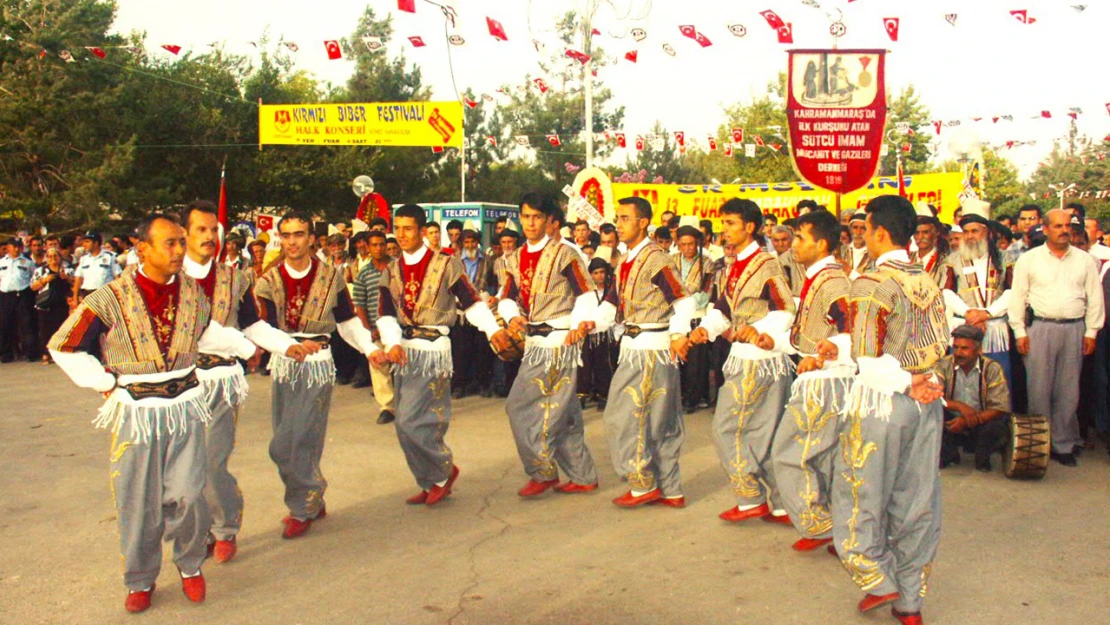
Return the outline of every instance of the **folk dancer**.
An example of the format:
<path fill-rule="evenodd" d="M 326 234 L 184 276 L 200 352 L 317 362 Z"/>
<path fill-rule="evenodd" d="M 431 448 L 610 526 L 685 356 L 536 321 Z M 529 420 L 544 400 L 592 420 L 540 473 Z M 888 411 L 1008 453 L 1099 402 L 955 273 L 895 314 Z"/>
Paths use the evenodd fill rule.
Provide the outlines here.
<path fill-rule="evenodd" d="M 206 481 L 205 428 L 211 415 L 194 368 L 199 352 L 211 341 L 223 345 L 234 332 L 210 321 L 210 304 L 195 280 L 179 275 L 185 250 L 185 232 L 172 217 L 155 214 L 144 218 L 137 227 L 142 266 L 87 295 L 49 342 L 48 348 L 55 362 L 79 386 L 101 392 L 106 398 L 93 424 L 111 431 L 109 478 L 117 515 L 125 584 L 130 591 L 124 605 L 129 613 L 149 609 L 162 561 L 162 540 L 174 542 L 173 560 L 180 573 L 185 594 L 193 602 L 204 602 L 207 587 L 201 572 L 210 520 L 203 490 Z"/>
<path fill-rule="evenodd" d="M 789 394 L 794 365 L 784 351 L 785 341 L 776 342 L 773 337 L 787 334 L 793 322 L 796 307 L 781 265 L 774 256 L 764 251 L 764 240 L 758 230 L 763 222 L 762 212 L 753 201 L 733 198 L 720 207 L 724 237 L 739 250 L 722 290 L 691 338 L 695 344 L 709 343 L 728 332 L 732 342 L 724 368 L 725 382 L 718 400 L 713 422 L 713 433 L 719 459 L 729 479 L 737 504 L 719 515 L 721 519 L 732 522 L 765 517 L 784 524 L 790 523 L 785 510 L 779 504 L 771 462 L 771 448 L 775 432 Z"/>
<path fill-rule="evenodd" d="M 617 313 L 614 301 L 598 301 L 581 257 L 572 247 L 551 240 L 547 233 L 552 217 L 562 211 L 554 199 L 539 193 L 528 193 L 520 201 L 520 218 L 526 244 L 506 257 L 506 281 L 499 294 L 498 312 L 508 323 L 513 334 L 522 331 L 527 335 L 521 369 L 505 404 L 518 452 L 530 479 L 518 493 L 522 497 L 534 497 L 552 488 L 559 493 L 589 492 L 598 489 L 598 478 L 592 457 L 584 441 L 584 426 L 581 405 L 577 397 L 577 383 L 582 341 L 588 334 L 608 331 Z M 559 484 L 559 470 L 567 477 L 566 483 Z"/>
<path fill-rule="evenodd" d="M 943 299 L 931 277 L 918 265 L 909 263 L 906 248 L 917 224 L 913 206 L 904 198 L 889 195 L 876 197 L 868 204 L 865 239 L 876 268 L 853 281 L 850 299 L 853 356 L 860 370 L 850 392 L 840 435 L 840 451 L 835 460 L 832 499 L 835 549 L 854 582 L 867 593 L 857 607 L 862 613 L 893 602 L 892 615 L 903 625 L 924 623 L 920 614 L 928 575 L 940 538 L 940 485 L 938 477 L 942 414 L 942 389 L 931 373 L 949 346 Z M 831 343 L 824 346 L 827 356 L 835 358 L 838 352 Z"/>
<path fill-rule="evenodd" d="M 686 506 L 681 490 L 679 458 L 684 431 L 678 361 L 686 358 L 690 345 L 687 335 L 696 304 L 686 293 L 673 257 L 650 242 L 646 232 L 652 216 L 652 206 L 642 197 L 629 197 L 619 201 L 617 209 L 617 227 L 621 241 L 629 247 L 618 266 L 618 320 L 623 324 L 618 367 L 612 380 L 604 417 L 615 471 L 628 483 L 630 490 L 612 501 L 615 505 L 628 508 L 656 502 L 679 508 Z"/>
<path fill-rule="evenodd" d="M 212 202 L 201 200 L 190 203 L 181 215 L 186 231 L 186 254 L 183 261 L 184 274 L 197 281 L 210 304 L 212 320 L 225 327 L 239 329 L 244 336 L 238 344 L 224 343 L 201 349 L 196 361 L 196 374 L 203 387 L 211 418 L 206 428 L 207 478 L 204 493 L 212 519 L 209 541 L 210 554 L 218 564 L 231 560 L 237 552 L 236 536 L 242 524 L 243 497 L 235 477 L 228 469 L 228 462 L 234 448 L 237 424 L 249 387 L 242 367 L 237 359 L 243 355 L 254 356 L 257 345 L 270 352 L 282 354 L 301 362 L 306 350 L 294 339 L 260 319 L 249 278 L 237 266 L 215 261 L 219 243 L 217 211 Z"/>
<path fill-rule="evenodd" d="M 483 297 L 472 286 L 459 259 L 454 256 L 430 251 L 421 237 L 427 218 L 423 208 L 409 203 L 395 212 L 394 232 L 401 248 L 401 257 L 393 259 L 381 278 L 377 326 L 384 346 L 371 354 L 371 365 L 381 366 L 393 362 L 396 411 L 395 426 L 408 466 L 422 490 L 405 501 L 411 505 L 434 505 L 450 495 L 460 472 L 444 439 L 451 418 L 451 397 L 452 359 L 449 329 L 456 323 L 457 307 L 463 309 L 466 320 L 486 334 L 499 351 L 507 342 L 507 333 L 501 330 Z"/>
<path fill-rule="evenodd" d="M 839 245 L 840 228 L 835 217 L 826 211 L 814 211 L 798 217 L 798 236 L 794 239 L 793 252 L 804 276 L 797 316 L 787 335 L 775 338 L 776 344 L 782 344 L 786 353 L 802 357 L 787 406 L 775 436 L 772 448 L 772 472 L 780 492 L 780 501 L 801 537 L 792 547 L 798 551 L 811 551 L 832 542 L 832 517 L 830 509 L 834 457 L 838 451 L 840 414 L 855 374 L 855 366 L 850 357 L 851 343 L 848 313 L 848 297 L 851 284 L 834 255 Z M 839 359 L 826 360 L 822 355 L 823 342 L 830 342 L 838 348 Z"/>
<path fill-rule="evenodd" d="M 263 317 L 267 322 L 298 340 L 307 354 L 302 362 L 283 353 L 272 353 L 269 366 L 272 376 L 272 413 L 273 435 L 268 451 L 285 486 L 284 501 L 290 513 L 283 520 L 282 538 L 291 539 L 304 535 L 315 521 L 326 517 L 325 492 L 328 484 L 320 469 L 336 369 L 329 346 L 331 334 L 337 330 L 347 343 L 363 354 L 369 354 L 376 349 L 370 331 L 364 328 L 356 315 L 340 268 L 313 257 L 312 217 L 291 210 L 283 216 L 278 225 L 283 261 L 269 270 L 256 282 L 255 292 Z"/>

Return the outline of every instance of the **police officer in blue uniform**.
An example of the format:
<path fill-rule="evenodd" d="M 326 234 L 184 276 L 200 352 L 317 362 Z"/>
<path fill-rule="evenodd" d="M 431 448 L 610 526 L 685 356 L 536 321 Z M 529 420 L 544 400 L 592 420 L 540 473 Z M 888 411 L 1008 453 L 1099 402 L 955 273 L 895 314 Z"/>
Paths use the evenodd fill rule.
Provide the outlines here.
<path fill-rule="evenodd" d="M 0 260 L 0 362 L 7 363 L 14 359 L 17 337 L 22 343 L 22 356 L 27 360 L 33 362 L 39 358 L 39 346 L 34 308 L 35 296 L 30 287 L 32 276 L 36 268 L 35 263 L 23 255 L 23 242 L 18 238 L 13 238 L 6 242 L 6 253 Z"/>
<path fill-rule="evenodd" d="M 74 288 L 77 304 L 87 295 L 112 281 L 122 273 L 122 269 L 116 259 L 115 255 L 101 248 L 102 240 L 100 233 L 90 231 L 86 233 L 82 245 L 87 251 L 81 258 L 77 269 L 74 273 L 75 280 Z"/>

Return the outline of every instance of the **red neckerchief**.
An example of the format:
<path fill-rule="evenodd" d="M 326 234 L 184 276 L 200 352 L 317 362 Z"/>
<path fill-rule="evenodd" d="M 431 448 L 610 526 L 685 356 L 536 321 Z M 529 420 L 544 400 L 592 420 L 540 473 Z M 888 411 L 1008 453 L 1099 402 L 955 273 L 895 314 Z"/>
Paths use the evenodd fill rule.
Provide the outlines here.
<path fill-rule="evenodd" d="M 316 273 L 318 261 L 312 257 L 309 272 L 302 278 L 293 278 L 288 272 L 284 262 L 280 265 L 279 270 L 282 280 L 286 296 L 285 323 L 289 331 L 296 332 L 301 329 L 301 311 L 308 297 Z"/>
<path fill-rule="evenodd" d="M 140 272 L 135 272 L 135 279 L 150 316 L 152 327 L 162 355 L 167 357 L 173 334 L 176 317 L 176 306 L 180 289 L 180 282 L 176 279 L 167 284 L 160 284 L 152 280 Z"/>
<path fill-rule="evenodd" d="M 197 281 L 210 301 L 213 297 L 217 271 L 216 270 L 216 262 L 212 261 L 210 267 L 208 274 Z"/>
<path fill-rule="evenodd" d="M 939 253 L 937 251 L 934 247 L 932 254 L 932 258 L 928 262 L 924 268 L 925 272 L 931 274 L 933 269 L 934 268 L 939 257 Z M 921 256 L 919 252 L 919 259 Z"/>
<path fill-rule="evenodd" d="M 726 297 L 734 292 L 739 279 L 752 259 L 758 254 L 758 250 L 742 260 L 737 259 L 733 264 L 728 277 L 726 288 Z"/>
<path fill-rule="evenodd" d="M 535 252 L 530 252 L 527 244 L 521 249 L 520 260 L 520 268 L 521 284 L 519 285 L 520 297 L 519 305 L 523 311 L 527 314 L 529 310 L 530 295 L 532 290 L 532 282 L 540 258 L 546 245 Z"/>
<path fill-rule="evenodd" d="M 406 264 L 403 254 L 400 262 L 403 283 L 402 308 L 406 318 L 412 319 L 419 294 L 421 290 L 428 266 L 435 253 L 428 248 L 420 261 L 412 265 Z"/>

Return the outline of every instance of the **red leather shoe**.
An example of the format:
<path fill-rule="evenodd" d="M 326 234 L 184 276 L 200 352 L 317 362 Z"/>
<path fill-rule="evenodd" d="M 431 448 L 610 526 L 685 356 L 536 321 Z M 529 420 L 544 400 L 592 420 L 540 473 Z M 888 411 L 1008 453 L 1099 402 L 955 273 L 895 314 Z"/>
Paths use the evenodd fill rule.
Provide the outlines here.
<path fill-rule="evenodd" d="M 901 625 L 923 625 L 924 622 L 920 612 L 907 614 L 900 612 L 892 607 L 892 615 L 898 620 Z"/>
<path fill-rule="evenodd" d="M 754 518 L 760 518 L 770 515 L 771 511 L 768 505 L 765 503 L 754 508 L 744 511 L 740 511 L 738 507 L 733 507 L 719 514 L 720 519 L 731 522 L 739 522 Z"/>
<path fill-rule="evenodd" d="M 220 563 L 225 563 L 231 560 L 237 554 L 237 545 L 234 537 L 228 540 L 215 540 L 213 552 L 215 562 Z"/>
<path fill-rule="evenodd" d="M 684 508 L 686 504 L 684 496 L 678 496 L 680 497 L 668 498 L 665 497 L 651 502 L 651 505 L 661 505 L 676 508 Z"/>
<path fill-rule="evenodd" d="M 152 596 L 156 586 L 152 584 L 150 590 L 130 592 L 125 599 L 125 608 L 128 613 L 140 613 L 150 608 Z"/>
<path fill-rule="evenodd" d="M 293 539 L 301 536 L 308 532 L 313 523 L 312 519 L 302 521 L 287 515 L 283 520 L 285 527 L 282 533 L 282 539 Z"/>
<path fill-rule="evenodd" d="M 763 521 L 771 523 L 784 524 L 782 525 L 792 526 L 792 523 L 788 515 L 774 515 L 773 513 L 762 517 Z"/>
<path fill-rule="evenodd" d="M 409 505 L 422 505 L 426 503 L 428 495 L 428 491 L 420 491 L 420 492 L 406 499 L 405 503 Z"/>
<path fill-rule="evenodd" d="M 612 500 L 613 503 L 619 507 L 630 508 L 649 503 L 662 499 L 662 494 L 661 489 L 657 488 L 639 496 L 634 496 L 631 491 Z"/>
<path fill-rule="evenodd" d="M 523 488 L 518 491 L 518 495 L 523 498 L 528 498 L 537 496 L 558 485 L 558 479 L 539 482 L 530 479 Z"/>
<path fill-rule="evenodd" d="M 326 504 L 321 506 L 320 510 L 314 518 L 313 520 L 318 521 L 322 520 L 327 517 Z"/>
<path fill-rule="evenodd" d="M 827 552 L 834 557 L 838 558 L 839 560 L 839 555 L 834 545 L 830 544 L 827 548 Z"/>
<path fill-rule="evenodd" d="M 831 538 L 818 539 L 808 538 L 801 538 L 792 545 L 792 547 L 795 551 L 804 552 L 812 551 L 817 549 L 832 542 Z M 835 550 L 830 546 L 834 555 L 835 555 Z"/>
<path fill-rule="evenodd" d="M 886 595 L 878 595 L 868 594 L 858 603 L 858 612 L 867 612 L 888 604 L 892 603 L 900 598 L 900 593 L 891 593 Z"/>
<path fill-rule="evenodd" d="M 444 486 L 434 485 L 429 489 L 425 503 L 426 505 L 430 506 L 434 505 L 452 494 L 452 487 L 460 472 L 458 467 L 454 464 L 450 477 Z"/>
<path fill-rule="evenodd" d="M 598 483 L 588 484 L 580 484 L 572 482 L 567 482 L 555 486 L 553 490 L 560 493 L 566 494 L 592 492 L 598 490 L 599 487 Z"/>
<path fill-rule="evenodd" d="M 204 602 L 206 597 L 206 583 L 203 574 L 199 574 L 193 577 L 182 578 L 182 584 L 183 592 L 190 601 L 197 603 Z"/>

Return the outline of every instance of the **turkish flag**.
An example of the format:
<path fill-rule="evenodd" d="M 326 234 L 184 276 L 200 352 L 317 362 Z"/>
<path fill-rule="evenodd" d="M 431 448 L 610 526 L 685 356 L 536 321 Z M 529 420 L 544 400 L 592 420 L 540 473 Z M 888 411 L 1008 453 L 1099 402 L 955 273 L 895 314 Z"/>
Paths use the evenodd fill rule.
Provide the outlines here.
<path fill-rule="evenodd" d="M 496 147 L 497 143 L 496 137 L 492 135 L 488 135 L 486 139 L 488 144 L 492 146 Z"/>
<path fill-rule="evenodd" d="M 398 0 L 398 9 L 404 12 L 415 13 L 415 0 Z"/>
<path fill-rule="evenodd" d="M 899 29 L 900 19 L 896 17 L 892 18 L 887 17 L 883 21 L 885 30 L 892 41 L 897 42 Z"/>
<path fill-rule="evenodd" d="M 674 131 L 675 140 L 679 147 L 685 147 L 685 136 L 684 131 Z"/>
<path fill-rule="evenodd" d="M 635 149 L 641 152 L 644 148 L 644 138 L 641 136 L 637 136 L 635 140 Z"/>
<path fill-rule="evenodd" d="M 561 141 L 557 134 L 551 134 L 546 136 L 547 139 L 550 145 L 554 147 L 558 147 L 561 146 Z"/>
<path fill-rule="evenodd" d="M 1028 17 L 1028 10 L 1013 10 L 1009 13 L 1022 23 L 1027 25 L 1032 24 L 1036 22 L 1036 18 Z"/>
<path fill-rule="evenodd" d="M 549 88 L 547 84 L 543 78 L 537 78 L 533 80 L 533 81 L 536 86 L 542 93 L 546 93 Z"/>
<path fill-rule="evenodd" d="M 752 138 L 757 146 L 762 147 L 765 145 L 764 141 L 760 135 L 756 135 Z"/>
<path fill-rule="evenodd" d="M 729 157 L 733 157 L 733 145 L 730 143 L 726 143 L 724 147 L 724 156 Z"/>
<path fill-rule="evenodd" d="M 508 39 L 507 35 L 501 23 L 487 16 L 486 19 L 488 29 L 491 36 L 500 41 L 507 41 Z"/>
<path fill-rule="evenodd" d="M 597 36 L 603 35 L 602 34 L 600 30 L 596 28 L 592 28 L 591 33 L 592 36 L 596 35 Z"/>
<path fill-rule="evenodd" d="M 706 36 L 699 32 L 697 32 L 695 36 L 695 40 L 704 48 L 713 44 Z"/>
<path fill-rule="evenodd" d="M 743 143 L 744 136 L 744 132 L 743 128 L 733 128 L 731 132 L 732 134 L 732 143 L 739 144 Z"/>
<path fill-rule="evenodd" d="M 626 138 L 625 133 L 621 132 L 615 134 L 617 145 L 621 148 L 626 148 Z"/>
<path fill-rule="evenodd" d="M 326 40 L 324 42 L 329 60 L 335 60 L 343 58 L 339 42 L 335 40 Z"/>
<path fill-rule="evenodd" d="M 687 37 L 691 39 L 695 39 L 697 33 L 696 28 L 692 25 L 680 25 L 679 29 L 682 35 Z"/>
<path fill-rule="evenodd" d="M 766 10 L 759 13 L 764 17 L 770 27 L 777 30 L 783 28 L 787 24 L 772 10 Z"/>
<path fill-rule="evenodd" d="M 941 133 L 942 121 L 937 120 L 933 122 L 936 134 L 938 135 Z"/>
<path fill-rule="evenodd" d="M 768 145 L 769 148 L 777 152 L 778 152 L 781 147 L 782 147 L 781 144 L 775 144 L 773 143 Z"/>
<path fill-rule="evenodd" d="M 437 154 L 440 153 L 444 152 L 444 147 L 442 146 L 431 146 L 431 148 L 432 152 Z"/>
<path fill-rule="evenodd" d="M 101 59 L 105 59 L 107 55 L 103 49 L 99 47 L 85 47 L 88 51 L 97 57 Z M 1110 112 L 1110 104 L 1107 104 L 1108 110 Z"/>
<path fill-rule="evenodd" d="M 567 49 L 565 53 L 566 56 L 579 62 L 583 65 L 587 63 L 591 60 L 591 56 L 579 51 L 572 49 Z"/>
<path fill-rule="evenodd" d="M 777 30 L 778 42 L 784 44 L 794 44 L 792 33 L 792 24 L 788 23 Z"/>
<path fill-rule="evenodd" d="M 905 143 L 901 145 L 901 150 L 906 153 L 912 152 L 911 151 L 913 146 L 909 143 Z"/>
<path fill-rule="evenodd" d="M 474 100 L 464 97 L 463 100 L 465 105 L 469 108 L 473 109 L 478 105 L 478 101 Z"/>
<path fill-rule="evenodd" d="M 162 45 L 161 47 L 167 51 L 175 55 L 179 54 L 181 50 L 181 46 L 175 45 Z"/>
<path fill-rule="evenodd" d="M 261 231 L 271 231 L 274 227 L 274 216 L 266 214 L 259 214 L 256 220 L 257 227 Z"/>
<path fill-rule="evenodd" d="M 426 45 L 420 36 L 409 36 L 408 39 L 413 47 L 417 48 L 421 47 L 425 47 Z"/>
<path fill-rule="evenodd" d="M 1052 115 L 1050 111 L 1046 110 L 1042 110 L 1040 113 L 1040 117 L 1048 119 L 1052 118 Z"/>
<path fill-rule="evenodd" d="M 709 136 L 708 139 L 708 147 L 710 151 L 717 151 L 717 142 L 715 137 Z"/>
<path fill-rule="evenodd" d="M 638 54 L 637 50 L 633 50 L 625 53 L 624 58 L 629 61 L 635 63 L 637 62 Z"/>

